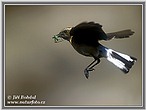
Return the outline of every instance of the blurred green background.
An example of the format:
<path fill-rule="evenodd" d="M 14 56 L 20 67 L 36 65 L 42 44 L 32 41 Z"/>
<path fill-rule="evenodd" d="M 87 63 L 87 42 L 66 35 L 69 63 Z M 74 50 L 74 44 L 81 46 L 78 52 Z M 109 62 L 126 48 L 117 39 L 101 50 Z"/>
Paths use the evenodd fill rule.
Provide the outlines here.
<path fill-rule="evenodd" d="M 104 105 L 131 106 L 138 106 L 142 104 L 142 36 L 142 7 L 139 5 L 80 5 L 57 5 L 59 6 L 49 5 L 36 6 L 32 5 L 5 5 L 5 41 L 6 45 L 5 49 L 6 53 L 6 67 L 5 80 L 6 96 L 15 94 L 18 95 L 22 94 L 29 95 L 37 94 L 37 100 L 46 100 L 46 106 L 75 105 L 97 105 L 106 106 Z M 84 76 L 83 72 L 85 68 L 93 59 L 88 57 L 83 56 L 77 53 L 70 44 L 66 41 L 59 43 L 54 43 L 52 36 L 60 32 L 64 27 L 74 26 L 84 21 L 92 21 L 97 22 L 103 25 L 103 30 L 106 32 L 111 32 L 118 31 L 126 29 L 131 29 L 136 32 L 131 38 L 125 39 L 107 41 L 101 41 L 102 44 L 117 51 L 136 57 L 138 60 L 128 74 L 124 74 L 116 67 L 105 59 L 101 59 L 101 63 L 95 67 L 95 71 L 91 73 L 88 81 Z"/>

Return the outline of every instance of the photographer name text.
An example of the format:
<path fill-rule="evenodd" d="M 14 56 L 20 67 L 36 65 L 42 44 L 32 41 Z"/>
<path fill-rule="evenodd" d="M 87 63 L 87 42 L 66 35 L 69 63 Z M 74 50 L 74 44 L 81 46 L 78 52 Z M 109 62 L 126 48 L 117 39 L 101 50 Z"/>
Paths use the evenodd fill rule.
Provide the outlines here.
<path fill-rule="evenodd" d="M 37 99 L 37 96 L 35 95 L 12 95 L 11 98 L 11 100 L 25 100 L 23 99 L 27 100 L 31 99 L 29 100 L 35 99 L 33 100 Z"/>

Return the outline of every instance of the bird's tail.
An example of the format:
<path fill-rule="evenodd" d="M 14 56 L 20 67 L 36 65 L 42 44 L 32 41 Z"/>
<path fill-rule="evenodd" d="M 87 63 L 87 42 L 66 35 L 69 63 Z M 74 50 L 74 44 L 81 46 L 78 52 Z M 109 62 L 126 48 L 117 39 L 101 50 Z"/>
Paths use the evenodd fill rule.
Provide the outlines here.
<path fill-rule="evenodd" d="M 103 46 L 102 45 L 100 49 L 102 49 L 102 56 L 106 57 L 108 61 L 112 62 L 115 66 L 116 66 L 122 71 L 125 73 L 128 73 L 130 69 L 134 64 L 135 61 L 136 63 L 137 59 L 131 56 L 128 56 L 128 55 L 117 52 L 111 49 L 109 49 Z"/>
<path fill-rule="evenodd" d="M 109 40 L 113 38 L 119 39 L 122 38 L 128 38 L 135 33 L 129 29 L 125 30 L 116 32 L 108 33 L 106 34 L 108 39 L 106 40 Z"/>

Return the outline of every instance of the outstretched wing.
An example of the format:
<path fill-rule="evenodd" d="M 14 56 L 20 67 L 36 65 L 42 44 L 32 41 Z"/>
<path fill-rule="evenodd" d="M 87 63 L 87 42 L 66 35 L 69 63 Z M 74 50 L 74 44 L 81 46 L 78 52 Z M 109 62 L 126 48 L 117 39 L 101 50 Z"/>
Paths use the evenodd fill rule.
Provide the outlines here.
<path fill-rule="evenodd" d="M 128 38 L 135 33 L 129 29 L 121 31 L 109 33 L 105 33 L 102 29 L 102 25 L 98 24 L 100 23 L 88 22 L 84 22 L 82 23 L 81 23 L 71 29 L 70 33 L 71 37 L 72 35 L 73 37 L 74 42 L 80 44 L 84 44 L 92 46 L 94 46 L 98 45 L 98 40 L 110 40 L 114 38 L 118 39 L 123 38 Z"/>
<path fill-rule="evenodd" d="M 85 22 L 81 23 L 78 25 L 72 28 L 70 32 L 70 35 L 74 37 L 73 38 L 76 43 L 90 45 L 97 45 L 99 39 L 100 40 L 105 40 L 107 39 L 107 35 L 106 34 L 102 29 L 102 25 L 98 24 L 99 23 L 89 22 Z"/>

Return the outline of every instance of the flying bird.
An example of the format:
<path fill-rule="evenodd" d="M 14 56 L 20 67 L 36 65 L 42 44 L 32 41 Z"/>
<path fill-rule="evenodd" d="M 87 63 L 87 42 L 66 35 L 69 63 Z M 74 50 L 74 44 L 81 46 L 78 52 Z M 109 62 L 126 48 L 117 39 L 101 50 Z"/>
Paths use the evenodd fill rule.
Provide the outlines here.
<path fill-rule="evenodd" d="M 122 71 L 126 74 L 127 73 L 128 73 L 130 69 L 134 64 L 137 60 L 136 58 L 122 53 L 116 51 L 112 49 L 110 49 L 100 44 L 99 41 L 102 40 L 109 41 L 107 40 L 115 39 L 128 38 L 135 33 L 129 29 L 116 32 L 109 33 L 105 33 L 102 28 L 102 25 L 98 24 L 100 23 L 90 22 L 83 22 L 73 27 L 69 27 L 65 28 L 58 34 L 53 36 L 54 41 L 57 43 L 62 41 L 65 40 L 69 41 L 69 42 L 77 52 L 85 56 L 94 58 L 93 62 L 86 67 L 84 71 L 84 75 L 88 80 L 89 74 L 92 70 L 93 71 L 95 66 L 100 63 L 100 58 L 104 57 L 105 58 L 116 66 Z"/>

